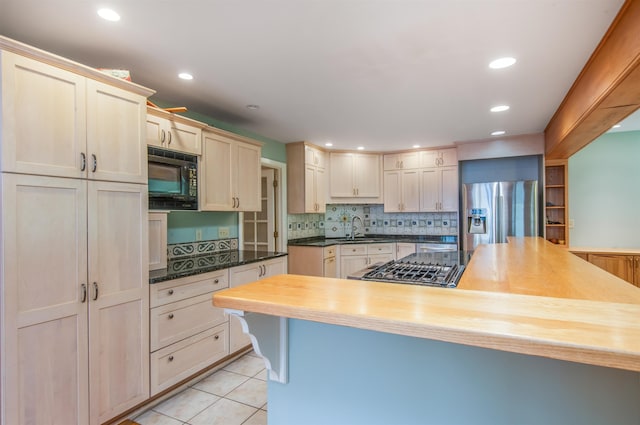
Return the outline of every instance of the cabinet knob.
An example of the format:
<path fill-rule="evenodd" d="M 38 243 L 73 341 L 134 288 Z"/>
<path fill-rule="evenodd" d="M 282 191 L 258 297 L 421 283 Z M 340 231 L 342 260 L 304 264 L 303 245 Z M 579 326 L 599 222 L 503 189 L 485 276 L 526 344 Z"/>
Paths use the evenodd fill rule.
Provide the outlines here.
<path fill-rule="evenodd" d="M 219 279 L 215 279 L 214 282 L 214 284 L 218 284 L 219 283 Z"/>
<path fill-rule="evenodd" d="M 220 339 L 219 338 L 219 335 L 215 335 L 214 338 L 216 340 Z"/>
<path fill-rule="evenodd" d="M 172 319 L 174 318 L 174 314 L 172 313 L 171 313 L 168 315 L 168 319 Z"/>
<path fill-rule="evenodd" d="M 174 360 L 174 356 L 172 355 L 168 357 L 168 361 L 171 362 Z"/>
<path fill-rule="evenodd" d="M 168 294 L 171 295 L 175 294 L 174 293 L 174 291 L 175 290 L 172 289 L 168 290 Z"/>

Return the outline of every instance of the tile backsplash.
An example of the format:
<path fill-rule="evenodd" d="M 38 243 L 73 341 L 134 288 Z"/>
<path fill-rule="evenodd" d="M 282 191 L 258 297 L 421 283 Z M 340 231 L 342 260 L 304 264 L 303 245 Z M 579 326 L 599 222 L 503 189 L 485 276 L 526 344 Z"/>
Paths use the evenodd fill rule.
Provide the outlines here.
<path fill-rule="evenodd" d="M 318 236 L 333 237 L 348 237 L 351 233 L 352 217 L 357 216 L 362 219 L 362 224 L 356 219 L 356 227 L 364 227 L 363 234 L 390 235 L 458 235 L 458 212 L 420 213 L 384 213 L 383 205 L 341 204 L 327 204 L 325 214 L 302 214 L 288 215 L 288 239 L 295 239 Z M 362 229 L 358 229 L 359 234 Z"/>

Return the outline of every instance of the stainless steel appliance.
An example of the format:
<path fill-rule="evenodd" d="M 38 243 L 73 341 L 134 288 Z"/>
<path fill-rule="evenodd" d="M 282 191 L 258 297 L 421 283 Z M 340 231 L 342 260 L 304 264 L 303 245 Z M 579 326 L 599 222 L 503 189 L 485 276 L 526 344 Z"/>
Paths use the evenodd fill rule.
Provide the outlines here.
<path fill-rule="evenodd" d="M 537 181 L 533 180 L 482 183 L 463 184 L 462 191 L 462 244 L 463 250 L 473 250 L 480 244 L 502 243 L 507 242 L 507 236 L 538 236 L 538 196 Z"/>
<path fill-rule="evenodd" d="M 464 255 L 457 251 L 442 251 L 438 252 L 427 252 L 412 254 L 400 260 L 395 260 L 385 263 L 379 263 L 348 276 L 349 279 L 353 279 L 397 283 L 454 288 L 461 277 L 465 267 Z"/>
<path fill-rule="evenodd" d="M 156 148 L 148 146 L 148 175 L 149 209 L 184 210 L 198 210 L 197 157 L 193 155 Z"/>

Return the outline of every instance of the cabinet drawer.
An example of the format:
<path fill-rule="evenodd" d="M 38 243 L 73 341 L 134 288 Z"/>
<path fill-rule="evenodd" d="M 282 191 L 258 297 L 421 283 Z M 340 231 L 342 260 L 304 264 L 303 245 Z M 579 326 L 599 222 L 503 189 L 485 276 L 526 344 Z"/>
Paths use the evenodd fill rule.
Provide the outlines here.
<path fill-rule="evenodd" d="M 372 255 L 379 254 L 390 254 L 394 252 L 394 248 L 393 243 L 387 244 L 388 243 L 385 243 L 381 244 L 372 244 L 368 246 L 368 254 Z"/>
<path fill-rule="evenodd" d="M 173 385 L 228 355 L 228 322 L 200 333 L 192 337 L 157 351 L 151 354 L 151 392 L 152 396 Z"/>
<path fill-rule="evenodd" d="M 336 246 L 329 246 L 323 248 L 323 258 L 327 259 L 325 258 L 335 257 L 336 253 Z"/>
<path fill-rule="evenodd" d="M 229 320 L 221 308 L 212 307 L 212 292 L 184 300 L 157 307 L 151 309 L 150 322 L 150 350 L 154 351 Z"/>
<path fill-rule="evenodd" d="M 154 307 L 185 299 L 229 287 L 229 278 L 228 269 L 218 270 L 218 271 L 181 278 L 150 285 L 150 306 Z"/>
<path fill-rule="evenodd" d="M 366 255 L 367 253 L 367 245 L 363 244 L 354 244 L 350 245 L 343 245 L 340 247 L 340 251 L 342 256 L 361 255 Z"/>

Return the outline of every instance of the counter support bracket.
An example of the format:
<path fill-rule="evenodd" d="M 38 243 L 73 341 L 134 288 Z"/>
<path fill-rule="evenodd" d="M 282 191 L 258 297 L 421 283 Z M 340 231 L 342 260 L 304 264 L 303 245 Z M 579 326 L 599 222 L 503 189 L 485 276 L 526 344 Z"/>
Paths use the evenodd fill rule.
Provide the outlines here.
<path fill-rule="evenodd" d="M 264 360 L 266 368 L 269 372 L 269 379 L 284 384 L 288 383 L 288 319 L 284 317 L 275 316 L 232 309 L 224 309 L 225 313 L 235 316 L 239 319 L 242 326 L 243 332 L 249 336 L 256 354 Z"/>

